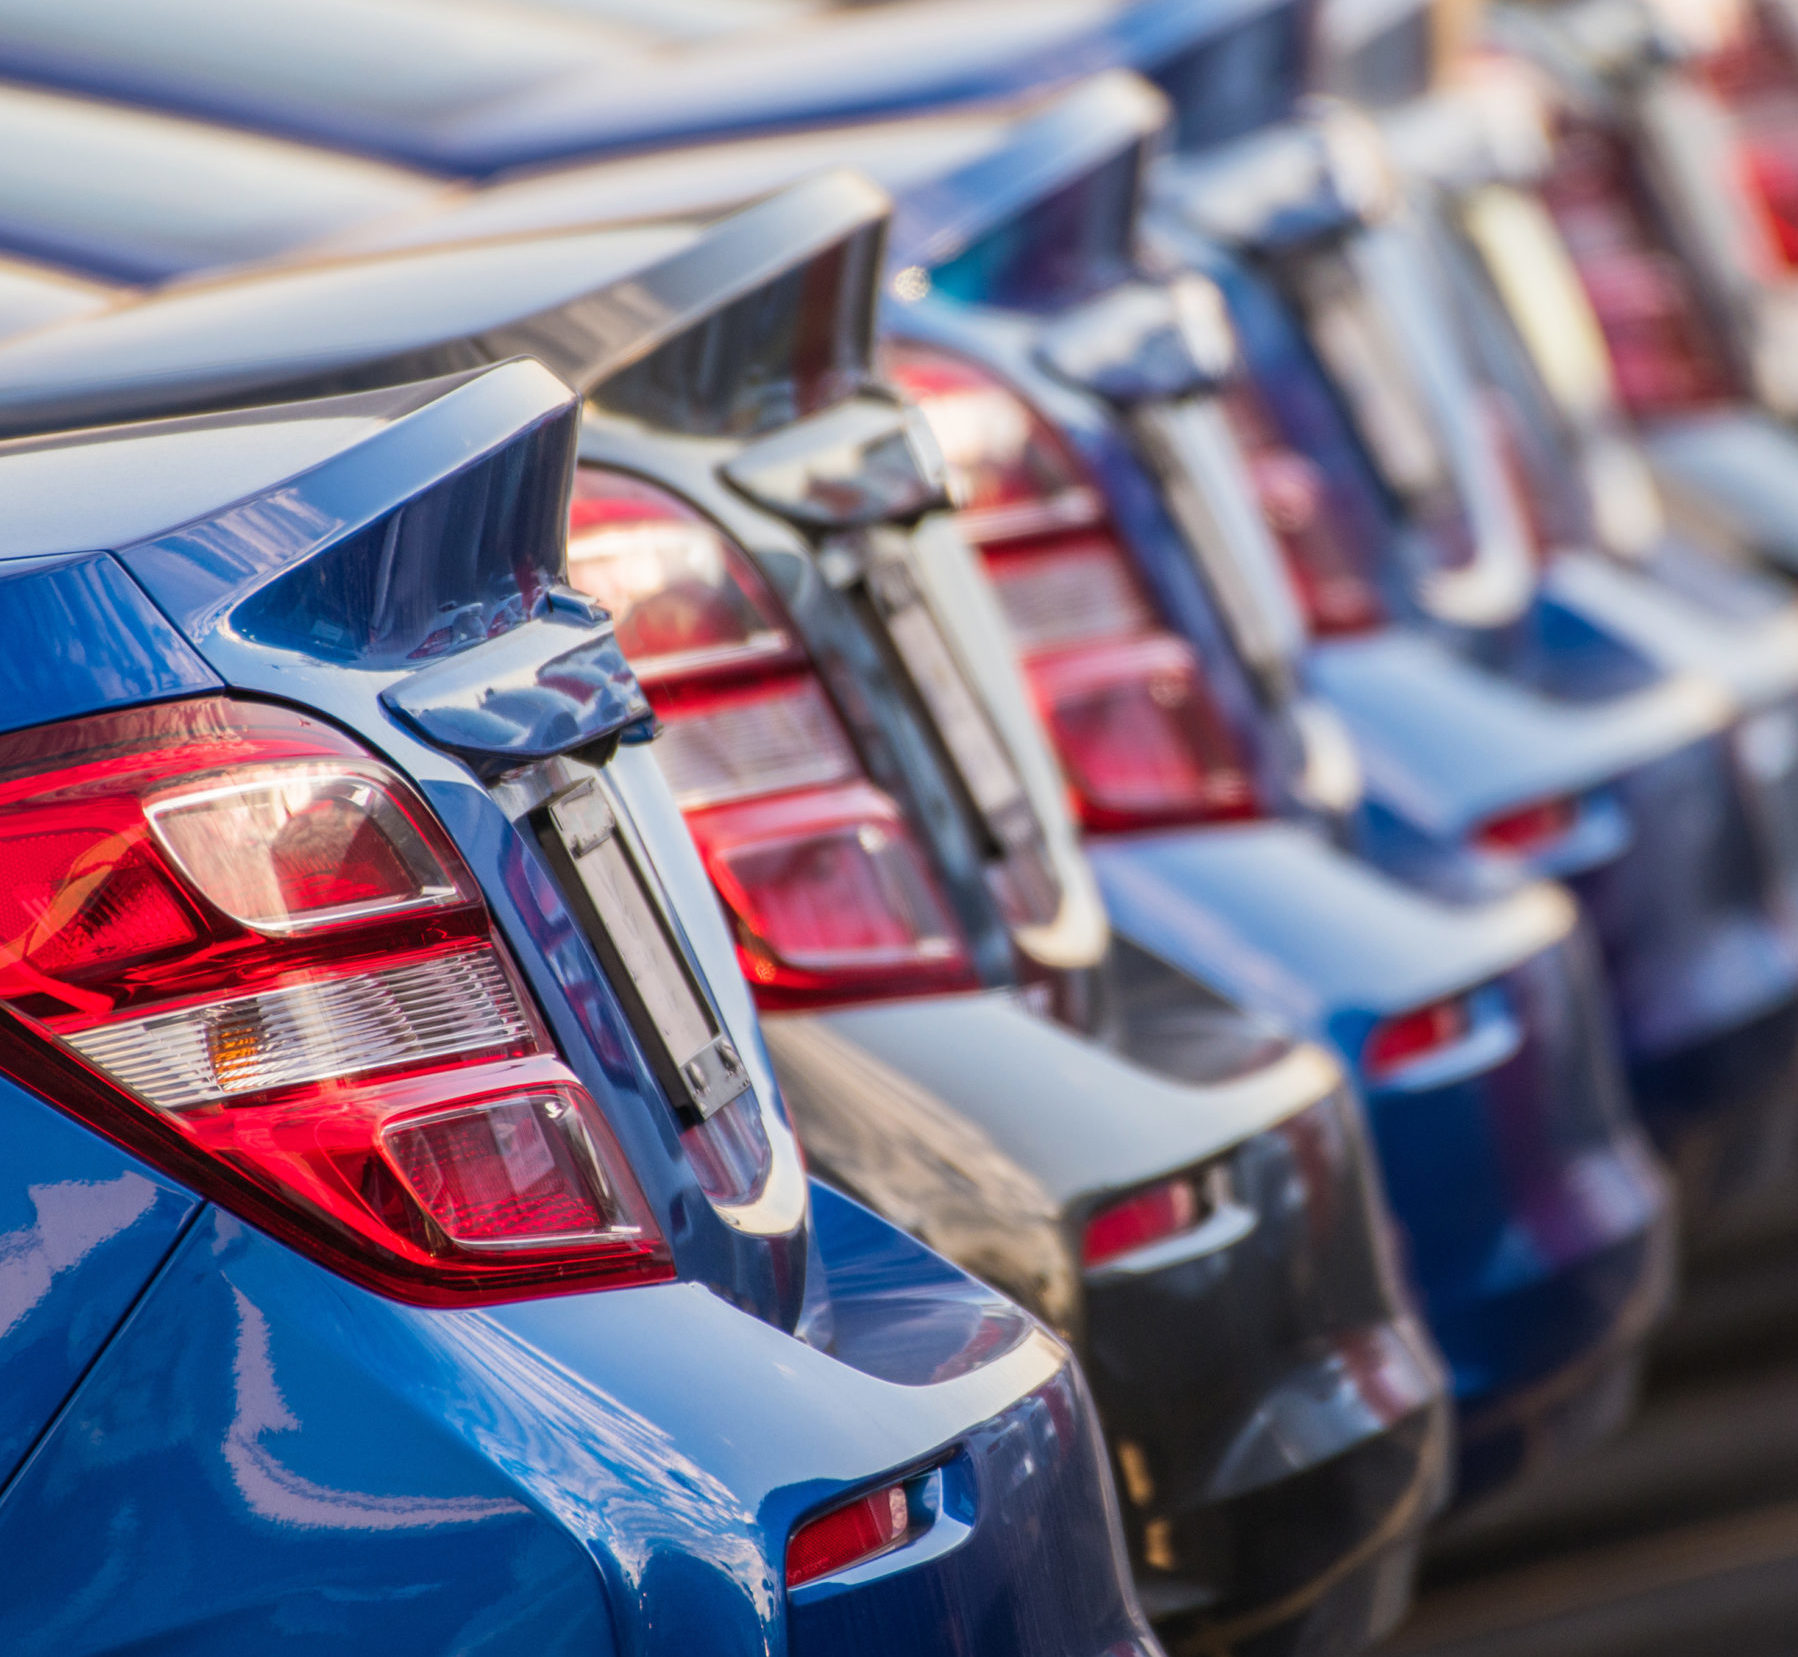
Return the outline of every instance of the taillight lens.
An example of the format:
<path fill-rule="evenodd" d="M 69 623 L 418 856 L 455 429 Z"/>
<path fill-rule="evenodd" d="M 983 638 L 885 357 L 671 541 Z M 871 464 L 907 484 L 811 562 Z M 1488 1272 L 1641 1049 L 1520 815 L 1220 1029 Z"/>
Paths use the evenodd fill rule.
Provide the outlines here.
<path fill-rule="evenodd" d="M 1758 7 L 1743 7 L 1739 33 L 1730 44 L 1701 62 L 1702 77 L 1729 108 L 1738 125 L 1738 163 L 1747 195 L 1759 209 L 1777 255 L 1787 268 L 1798 268 L 1798 63 L 1779 22 L 1759 16 Z"/>
<path fill-rule="evenodd" d="M 868 1493 L 801 1526 L 789 1540 L 786 1562 L 786 1582 L 789 1589 L 840 1572 L 891 1550 L 905 1541 L 912 1527 L 909 1501 L 904 1483 L 896 1483 Z"/>
<path fill-rule="evenodd" d="M 1541 854 L 1563 839 L 1578 825 L 1580 810 L 1577 798 L 1557 798 L 1535 802 L 1486 821 L 1476 829 L 1473 839 L 1481 849 L 1502 855 L 1525 858 Z"/>
<path fill-rule="evenodd" d="M 570 549 L 570 581 L 612 609 L 622 644 L 665 727 L 655 752 L 735 925 L 740 962 L 764 1006 L 807 1005 L 971 987 L 975 981 L 966 945 L 923 855 L 894 801 L 868 780 L 847 733 L 774 597 L 744 556 L 710 523 L 668 493 L 623 474 L 586 466 L 577 474 Z"/>
<path fill-rule="evenodd" d="M 1465 998 L 1449 998 L 1387 1018 L 1371 1029 L 1363 1049 L 1363 1064 L 1369 1076 L 1376 1081 L 1385 1080 L 1416 1063 L 1456 1045 L 1465 1039 L 1471 1028 L 1471 1013 Z"/>
<path fill-rule="evenodd" d="M 1775 247 L 1787 267 L 1798 268 L 1798 130 L 1775 137 L 1760 133 L 1744 147 L 1743 164 L 1752 198 L 1759 204 Z"/>
<path fill-rule="evenodd" d="M 665 1279 L 673 1273 L 667 1251 L 593 1101 L 553 1053 L 470 875 L 424 804 L 404 781 L 328 726 L 283 709 L 217 698 L 103 715 L 0 740 L 0 862 L 13 876 L 0 895 L 0 994 L 23 1019 L 10 1033 L 21 1079 L 220 1202 L 371 1287 L 421 1303 L 453 1303 Z"/>
<path fill-rule="evenodd" d="M 962 943 L 892 799 L 863 781 L 833 789 L 774 796 L 693 813 L 689 819 L 722 896 L 737 918 L 742 960 L 752 984 L 824 997 L 857 987 L 871 993 L 888 988 L 888 975 L 899 974 L 915 989 L 927 976 L 953 988 L 966 971 Z"/>
<path fill-rule="evenodd" d="M 1232 431 L 1248 465 L 1265 518 L 1279 546 L 1311 632 L 1318 637 L 1349 635 L 1380 627 L 1388 617 L 1375 581 L 1369 547 L 1354 529 L 1355 512 L 1342 508 L 1321 465 L 1285 440 L 1265 400 L 1251 383 L 1242 380 L 1228 392 L 1225 404 Z"/>
<path fill-rule="evenodd" d="M 1608 347 L 1618 394 L 1632 414 L 1649 416 L 1694 410 L 1728 400 L 1735 390 L 1726 360 L 1709 327 L 1693 284 L 1681 261 L 1667 247 L 1637 180 L 1627 143 L 1595 125 L 1566 124 L 1556 145 L 1554 167 L 1541 186 L 1543 199 L 1565 241 Z"/>
<path fill-rule="evenodd" d="M 905 344 L 888 350 L 884 371 L 921 407 L 945 455 L 963 530 L 983 555 L 1041 714 L 1056 746 L 1079 820 L 1094 830 L 1125 830 L 1253 816 L 1259 810 L 1246 759 L 1209 690 L 1201 663 L 1188 643 L 1161 626 L 1108 519 L 1102 499 L 1064 443 L 1017 394 L 977 366 L 943 353 Z"/>

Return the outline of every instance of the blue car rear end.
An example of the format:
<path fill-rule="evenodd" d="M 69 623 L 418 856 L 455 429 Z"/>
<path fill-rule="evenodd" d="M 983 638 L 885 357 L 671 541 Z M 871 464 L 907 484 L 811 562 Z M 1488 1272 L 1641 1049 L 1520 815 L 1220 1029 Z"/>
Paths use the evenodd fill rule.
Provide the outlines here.
<path fill-rule="evenodd" d="M 364 1649 L 942 1650 L 1144 1652 L 1092 1409 L 1064 1348 L 1008 1304 L 842 1198 L 807 1186 L 692 847 L 657 839 L 646 887 L 699 1014 L 730 1035 L 740 1088 L 705 1115 L 662 1083 L 663 1026 L 633 1018 L 543 857 L 541 817 L 507 815 L 542 764 L 591 772 L 628 838 L 661 788 L 640 748 L 612 749 L 647 711 L 605 628 L 556 586 L 577 411 L 566 387 L 532 364 L 385 394 L 14 445 L 8 450 L 6 827 L 53 894 L 20 933 L 0 1038 L 9 1225 L 39 1274 L 4 1338 L 8 1649 Z M 276 919 L 167 814 L 216 811 L 294 759 L 252 758 L 276 737 L 311 770 L 363 779 L 331 809 L 403 810 L 456 890 L 387 908 L 328 884 Z M 492 926 L 486 1003 L 521 1009 L 497 1049 L 474 1011 L 428 1026 L 417 999 L 389 1013 L 373 1048 L 356 1019 L 288 1015 L 282 1008 L 363 1005 L 363 973 L 415 925 L 431 960 L 455 914 Z M 492 1126 L 506 1200 L 475 1208 L 439 1123 L 473 1120 Z M 866 1498 L 883 1543 L 846 1568 L 828 1529 L 788 1556 L 809 1521 Z M 369 1142 L 356 1112 L 381 1109 L 407 1053 L 432 1110 L 405 1107 Z M 554 1180 L 589 1228 L 556 1231 L 531 1180 Z M 440 627 L 446 601 L 487 618 L 479 636 Z M 304 1078 L 318 1043 L 338 1057 L 327 1094 Z M 86 932 L 69 930 L 69 877 L 89 883 Z M 737 1189 L 716 1178 L 721 1138 L 739 1147 Z M 219 1000 L 227 940 L 241 989 Z M 196 927 L 219 943 L 186 966 Z M 461 684 L 505 689 L 464 705 Z"/>

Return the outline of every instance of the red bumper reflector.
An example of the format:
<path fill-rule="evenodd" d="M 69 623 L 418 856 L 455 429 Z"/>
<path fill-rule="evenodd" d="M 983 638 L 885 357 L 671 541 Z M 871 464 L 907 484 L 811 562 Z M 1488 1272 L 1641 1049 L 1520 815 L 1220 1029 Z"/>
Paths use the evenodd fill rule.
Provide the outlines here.
<path fill-rule="evenodd" d="M 865 1495 L 800 1527 L 789 1540 L 786 1569 L 787 1587 L 793 1588 L 848 1568 L 884 1553 L 902 1542 L 910 1530 L 909 1504 L 903 1484 L 894 1484 Z"/>
<path fill-rule="evenodd" d="M 1539 853 L 1566 836 L 1577 824 L 1579 813 L 1578 800 L 1563 798 L 1537 802 L 1492 819 L 1479 827 L 1475 834 L 1475 843 L 1483 850 L 1516 857 L 1527 857 Z"/>
<path fill-rule="evenodd" d="M 1089 1268 L 1101 1266 L 1126 1254 L 1195 1228 L 1203 1217 L 1203 1204 L 1191 1178 L 1182 1177 L 1169 1180 L 1135 1193 L 1097 1211 L 1087 1222 L 1083 1240 L 1083 1263 Z"/>
<path fill-rule="evenodd" d="M 1363 1062 L 1369 1075 L 1376 1080 L 1384 1079 L 1413 1063 L 1452 1046 L 1465 1038 L 1472 1024 L 1465 998 L 1450 998 L 1385 1019 L 1371 1030 L 1363 1050 Z"/>

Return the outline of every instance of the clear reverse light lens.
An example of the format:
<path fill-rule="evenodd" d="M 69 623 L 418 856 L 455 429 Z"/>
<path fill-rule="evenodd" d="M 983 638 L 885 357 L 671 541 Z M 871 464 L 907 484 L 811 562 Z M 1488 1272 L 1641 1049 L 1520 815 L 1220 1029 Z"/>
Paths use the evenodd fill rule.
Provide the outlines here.
<path fill-rule="evenodd" d="M 160 796 L 145 803 L 145 813 L 153 832 L 181 874 L 226 915 L 260 933 L 283 934 L 387 914 L 400 914 L 456 902 L 462 895 L 436 854 L 393 796 L 375 777 L 330 764 L 302 762 L 243 770 L 209 786 Z"/>
<path fill-rule="evenodd" d="M 66 1039 L 83 1056 L 160 1110 L 170 1111 L 453 1056 L 466 1058 L 528 1042 L 533 1029 L 495 952 L 479 946 L 369 973 L 307 982 L 178 1010 L 119 1020 L 69 1033 Z"/>

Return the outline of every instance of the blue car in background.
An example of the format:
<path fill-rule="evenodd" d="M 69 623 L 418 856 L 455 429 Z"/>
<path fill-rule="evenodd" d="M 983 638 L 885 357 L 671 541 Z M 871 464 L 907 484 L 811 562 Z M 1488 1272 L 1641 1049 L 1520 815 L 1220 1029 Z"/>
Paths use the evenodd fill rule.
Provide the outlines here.
<path fill-rule="evenodd" d="M 545 368 L 524 361 L 302 406 L 45 436 L 6 445 L 0 827 L 8 870 L 0 1043 L 0 1201 L 15 1308 L 0 1338 L 0 1544 L 9 1563 L 0 1637 L 8 1652 L 195 1651 L 708 1650 L 1154 1652 L 1130 1593 L 1098 1426 L 1067 1350 L 1014 1307 L 805 1174 L 702 871 L 644 747 L 648 710 L 607 626 L 560 581 L 578 402 Z M 700 1108 L 661 1079 L 696 1030 L 729 1080 Z M 604 897 L 605 935 L 581 924 L 551 851 Z M 630 937 L 647 1017 L 603 961 L 618 936 Z M 713 1178 L 719 1141 L 754 1147 L 741 1188 Z"/>
<path fill-rule="evenodd" d="M 1785 897 L 1792 804 L 1786 770 L 1744 762 L 1773 722 L 1795 718 L 1793 675 L 1766 671 L 1784 604 L 1750 604 L 1712 601 L 1691 612 L 1678 594 L 1704 585 L 1704 554 L 1687 550 L 1689 574 L 1622 570 L 1569 554 L 1513 401 L 1481 373 L 1421 219 L 1399 209 L 1354 168 L 1368 153 L 1328 121 L 1271 130 L 1170 164 L 1155 184 L 1161 248 L 1208 267 L 1227 290 L 1260 396 L 1246 423 L 1275 454 L 1295 448 L 1315 462 L 1319 537 L 1371 592 L 1368 614 L 1332 620 L 1313 605 L 1309 677 L 1349 721 L 1367 757 L 1373 803 L 1362 841 L 1381 862 L 1427 882 L 1443 878 L 1442 853 L 1469 840 L 1570 881 L 1595 921 L 1611 976 L 1635 1097 L 1659 1143 L 1674 1160 L 1696 1231 L 1759 1191 L 1788 1164 L 1798 1086 L 1798 941 Z M 1421 700 L 1418 667 L 1433 660 L 1438 694 Z"/>
<path fill-rule="evenodd" d="M 1786 764 L 1769 765 L 1794 718 L 1791 677 L 1776 664 L 1790 607 L 1688 559 L 1649 580 L 1551 555 L 1541 481 L 1528 477 L 1520 438 L 1482 387 L 1409 223 L 1390 221 L 1392 185 L 1375 133 L 1338 112 L 1319 118 L 1300 108 L 1312 84 L 1392 107 L 1422 94 L 1459 35 L 1424 8 L 1264 5 L 1232 11 L 1152 3 L 1092 8 L 1087 50 L 1141 68 L 1173 99 L 1173 153 L 1149 172 L 1150 240 L 1159 259 L 1208 271 L 1224 285 L 1253 383 L 1238 386 L 1229 416 L 1261 476 L 1310 633 L 1293 671 L 1346 720 L 1363 755 L 1368 791 L 1353 832 L 1364 853 L 1432 891 L 1467 890 L 1470 846 L 1573 883 L 1595 921 L 1610 973 L 1635 1097 L 1677 1168 L 1696 1228 L 1720 1222 L 1788 1166 L 1798 1099 L 1798 943 L 1784 898 L 1794 811 Z M 792 19 L 775 29 L 792 47 L 785 114 L 755 116 L 780 101 L 773 69 L 735 100 L 693 100 L 687 130 L 812 124 L 830 115 L 1011 93 L 1026 79 L 1064 76 L 1076 56 L 1072 12 L 1042 12 L 1009 61 L 994 52 L 986 27 L 1025 10 L 995 3 L 965 32 L 935 7 L 894 4 L 820 23 Z M 528 131 L 536 159 L 619 138 L 615 105 L 576 112 L 567 99 Z M 698 88 L 725 57 L 749 51 L 754 32 L 670 51 Z M 1249 654 L 1291 631 L 1274 616 L 1244 628 L 1236 621 Z M 69 49 L 62 71 L 88 81 L 105 55 Z M 676 71 L 667 68 L 655 129 L 672 127 Z M 848 59 L 862 66 L 820 85 L 811 68 Z M 522 142 L 521 98 L 498 125 Z"/>

